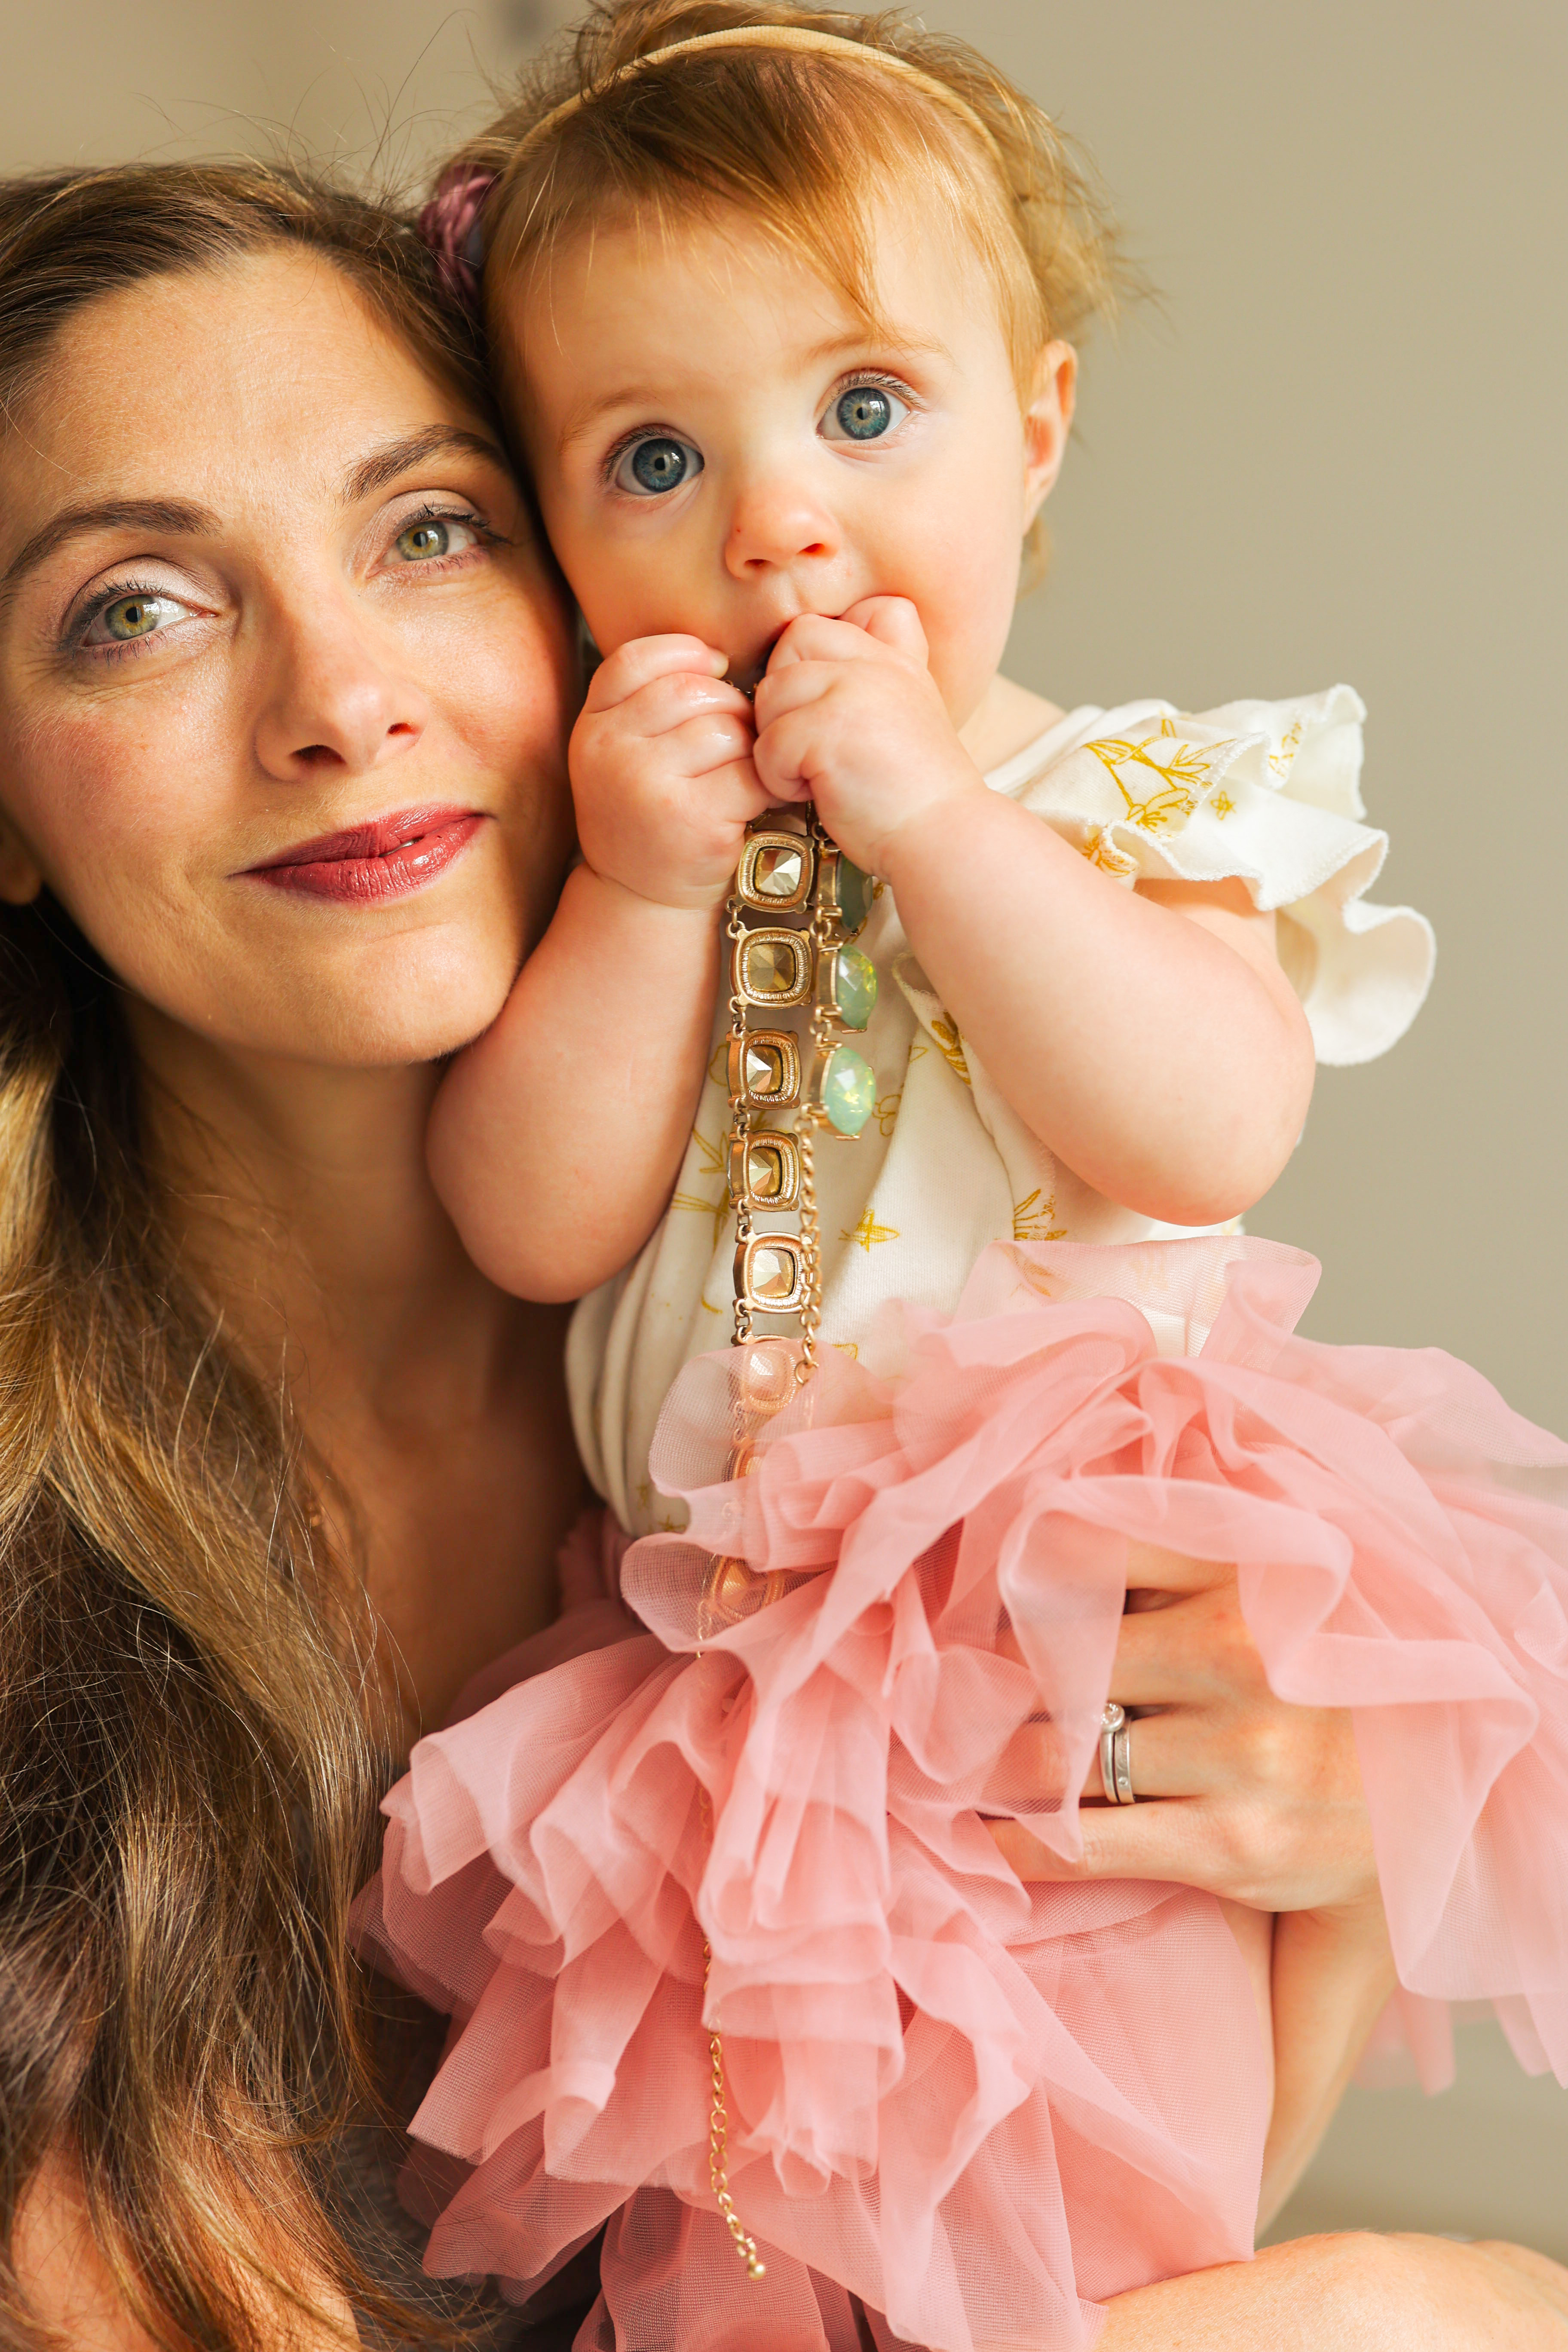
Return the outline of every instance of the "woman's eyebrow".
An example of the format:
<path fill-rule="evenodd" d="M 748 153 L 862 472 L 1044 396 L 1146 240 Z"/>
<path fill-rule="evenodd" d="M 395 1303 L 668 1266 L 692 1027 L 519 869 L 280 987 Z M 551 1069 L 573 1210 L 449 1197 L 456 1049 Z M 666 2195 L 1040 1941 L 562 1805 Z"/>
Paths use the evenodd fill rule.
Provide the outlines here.
<path fill-rule="evenodd" d="M 432 425 L 381 444 L 353 467 L 345 477 L 342 494 L 345 504 L 355 504 L 370 497 L 397 477 L 442 455 L 456 454 L 476 456 L 505 473 L 510 471 L 500 448 L 488 436 L 456 426 Z"/>
<path fill-rule="evenodd" d="M 31 536 L 10 563 L 0 583 L 0 607 L 8 603 L 23 577 L 73 539 L 99 530 L 132 529 L 164 535 L 208 535 L 219 529 L 218 519 L 209 509 L 183 501 L 124 499 L 62 510 Z"/>

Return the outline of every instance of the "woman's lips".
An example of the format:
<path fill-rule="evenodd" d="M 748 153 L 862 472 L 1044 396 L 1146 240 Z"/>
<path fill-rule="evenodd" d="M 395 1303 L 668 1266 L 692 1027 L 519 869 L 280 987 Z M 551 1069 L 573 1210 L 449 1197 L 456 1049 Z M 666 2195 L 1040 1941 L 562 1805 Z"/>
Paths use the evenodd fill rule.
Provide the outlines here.
<path fill-rule="evenodd" d="M 246 871 L 248 876 L 277 888 L 339 901 L 375 903 L 405 895 L 424 886 L 449 866 L 485 821 L 483 814 L 468 810 L 438 808 L 412 810 L 374 821 L 369 824 L 301 843 Z"/>

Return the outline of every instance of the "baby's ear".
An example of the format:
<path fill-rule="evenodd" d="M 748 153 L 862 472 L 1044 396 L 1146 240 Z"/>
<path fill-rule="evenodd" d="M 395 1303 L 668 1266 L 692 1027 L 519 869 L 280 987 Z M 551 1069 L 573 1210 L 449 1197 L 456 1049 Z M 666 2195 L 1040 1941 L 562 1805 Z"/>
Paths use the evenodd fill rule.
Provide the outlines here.
<path fill-rule="evenodd" d="M 1037 361 L 1028 399 L 1023 412 L 1025 436 L 1024 529 L 1028 529 L 1055 484 L 1064 458 L 1075 407 L 1078 364 L 1077 350 L 1064 341 L 1053 341 L 1044 347 Z"/>

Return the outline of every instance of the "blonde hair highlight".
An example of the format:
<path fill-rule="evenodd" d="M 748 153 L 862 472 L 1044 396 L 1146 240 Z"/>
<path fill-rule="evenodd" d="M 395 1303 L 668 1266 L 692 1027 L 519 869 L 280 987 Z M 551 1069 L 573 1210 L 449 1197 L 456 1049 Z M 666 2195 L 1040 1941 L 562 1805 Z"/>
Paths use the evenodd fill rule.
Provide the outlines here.
<path fill-rule="evenodd" d="M 483 215 L 482 301 L 492 350 L 504 375 L 513 363 L 503 302 L 518 273 L 542 267 L 568 236 L 617 212 L 661 227 L 733 207 L 754 220 L 838 290 L 870 328 L 879 317 L 867 225 L 868 184 L 891 162 L 960 224 L 994 285 L 1021 402 L 1029 399 L 1040 353 L 1053 339 L 1072 340 L 1095 315 L 1110 315 L 1129 278 L 1112 221 L 1089 170 L 1045 112 L 966 43 L 929 32 L 895 11 L 873 15 L 744 0 L 610 0 L 529 73 L 514 102 L 446 169 L 494 176 Z M 748 27 L 791 28 L 849 44 L 854 50 L 716 43 L 646 64 L 655 52 Z"/>

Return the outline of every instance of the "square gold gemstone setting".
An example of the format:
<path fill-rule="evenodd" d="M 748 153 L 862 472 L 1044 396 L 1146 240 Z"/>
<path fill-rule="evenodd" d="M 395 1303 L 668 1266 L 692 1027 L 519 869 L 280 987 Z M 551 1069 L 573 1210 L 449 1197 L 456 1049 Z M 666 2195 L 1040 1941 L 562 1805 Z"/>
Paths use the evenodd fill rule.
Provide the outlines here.
<path fill-rule="evenodd" d="M 799 1101 L 801 1069 L 798 1040 L 790 1033 L 759 1029 L 729 1042 L 726 1085 L 731 1097 L 749 1109 L 791 1107 Z"/>
<path fill-rule="evenodd" d="M 772 912 L 798 908 L 806 903 L 815 879 L 816 858 L 812 841 L 801 834 L 773 828 L 749 835 L 744 845 L 736 884 L 737 896 L 745 906 Z"/>
<path fill-rule="evenodd" d="M 798 1204 L 800 1183 L 799 1147 L 794 1136 L 765 1129 L 732 1141 L 730 1148 L 729 1184 L 733 1202 L 765 1211 L 791 1210 Z"/>
<path fill-rule="evenodd" d="M 814 958 L 808 934 L 780 926 L 751 929 L 734 942 L 731 961 L 733 992 L 750 1005 L 773 1010 L 802 1003 L 811 992 Z"/>
<path fill-rule="evenodd" d="M 752 1311 L 777 1314 L 797 1314 L 805 1304 L 807 1287 L 806 1267 L 803 1243 L 785 1234 L 754 1234 L 739 1245 L 735 1256 L 734 1284 L 737 1299 Z"/>

